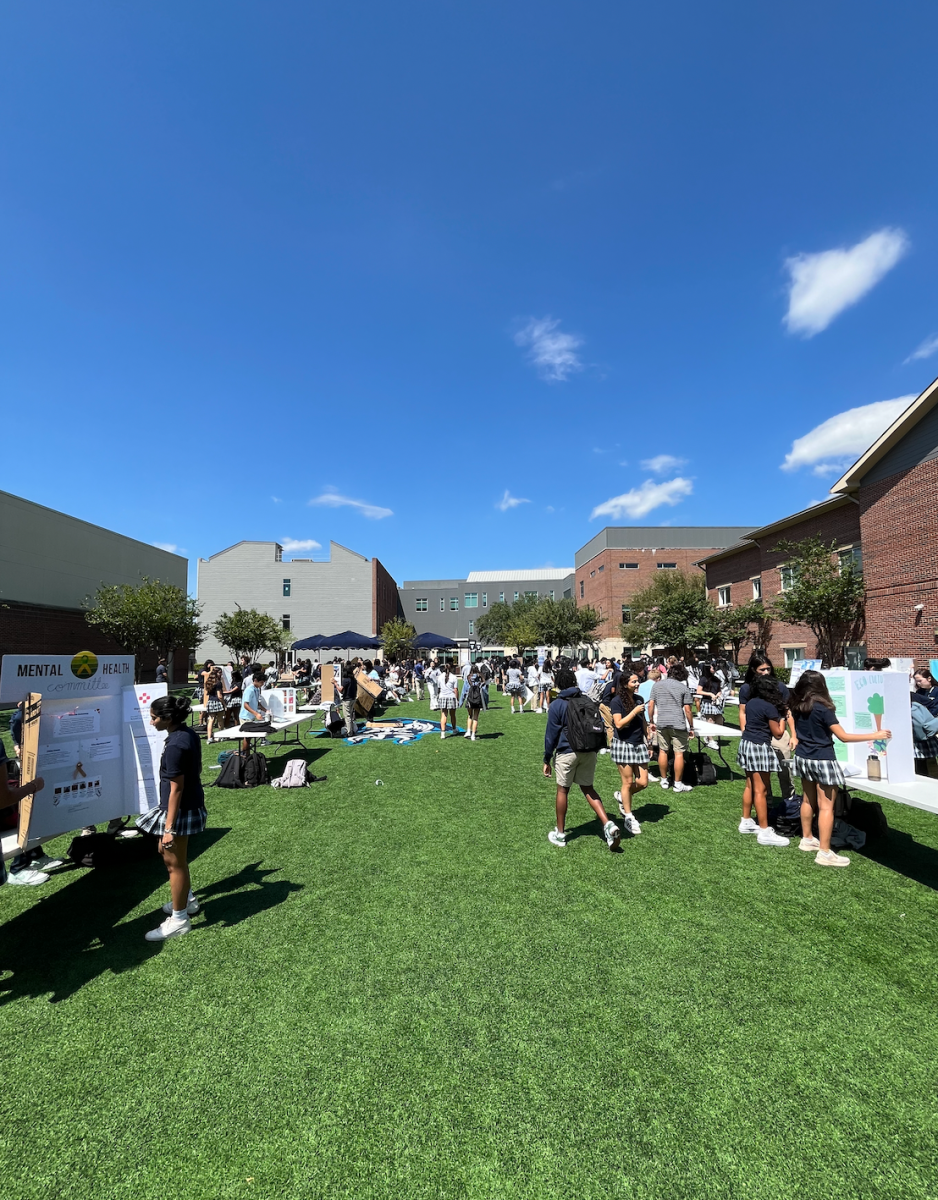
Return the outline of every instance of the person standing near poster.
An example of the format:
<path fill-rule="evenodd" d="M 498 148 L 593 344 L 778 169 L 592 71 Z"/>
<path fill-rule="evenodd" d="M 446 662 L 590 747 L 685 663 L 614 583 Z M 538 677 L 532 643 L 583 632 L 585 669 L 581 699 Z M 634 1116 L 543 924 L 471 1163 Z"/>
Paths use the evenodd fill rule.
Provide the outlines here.
<path fill-rule="evenodd" d="M 158 731 L 167 733 L 160 765 L 160 803 L 137 819 L 137 825 L 144 832 L 158 835 L 159 848 L 169 875 L 172 900 L 162 908 L 167 917 L 157 928 L 144 934 L 147 941 L 161 941 L 188 933 L 191 929 L 190 917 L 200 911 L 200 904 L 192 891 L 188 860 L 188 838 L 205 830 L 207 820 L 201 776 L 201 745 L 197 733 L 185 724 L 190 708 L 189 700 L 181 696 L 164 696 L 155 700 L 150 709 L 151 723 Z"/>

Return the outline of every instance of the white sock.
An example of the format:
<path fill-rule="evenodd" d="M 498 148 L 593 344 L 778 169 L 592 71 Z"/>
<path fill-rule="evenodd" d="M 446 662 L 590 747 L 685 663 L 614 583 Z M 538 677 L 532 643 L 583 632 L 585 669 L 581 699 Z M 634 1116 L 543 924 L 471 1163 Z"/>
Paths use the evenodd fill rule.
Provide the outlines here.
<path fill-rule="evenodd" d="M 178 921 L 182 921 L 187 919 L 187 913 L 184 907 L 184 909 L 180 911 L 173 910 L 172 919 Z"/>

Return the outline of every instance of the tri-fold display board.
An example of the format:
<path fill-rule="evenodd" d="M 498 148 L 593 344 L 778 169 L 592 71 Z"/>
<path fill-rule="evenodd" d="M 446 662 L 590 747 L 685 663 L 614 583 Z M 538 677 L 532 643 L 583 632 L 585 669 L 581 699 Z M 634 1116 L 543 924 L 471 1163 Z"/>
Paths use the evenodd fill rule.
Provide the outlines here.
<path fill-rule="evenodd" d="M 133 656 L 97 656 L 89 651 L 73 655 L 3 655 L 0 671 L 0 703 L 23 703 L 24 717 L 21 765 L 23 783 L 41 776 L 45 788 L 20 805 L 19 846 L 27 849 L 43 839 L 122 816 L 146 811 L 157 803 L 159 766 L 165 735 L 151 727 L 149 711 L 152 700 L 167 693 L 167 684 L 135 685 Z"/>

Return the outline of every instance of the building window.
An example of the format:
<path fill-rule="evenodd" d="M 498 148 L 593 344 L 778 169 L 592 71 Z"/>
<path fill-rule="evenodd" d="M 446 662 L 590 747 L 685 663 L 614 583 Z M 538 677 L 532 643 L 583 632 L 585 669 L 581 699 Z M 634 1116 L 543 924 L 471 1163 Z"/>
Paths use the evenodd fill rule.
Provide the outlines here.
<path fill-rule="evenodd" d="M 751 578 L 752 590 L 752 596 L 753 600 L 762 600 L 762 585 L 761 576 Z"/>
<path fill-rule="evenodd" d="M 656 565 L 657 569 L 677 569 L 677 562 L 658 562 Z"/>
<path fill-rule="evenodd" d="M 502 603 L 505 601 L 505 594 L 503 591 L 499 593 L 499 602 Z"/>
<path fill-rule="evenodd" d="M 428 611 L 428 597 L 417 597 L 415 600 L 415 611 L 424 612 Z"/>
<path fill-rule="evenodd" d="M 282 562 L 282 547 L 277 544 L 275 554 L 275 562 Z"/>
<path fill-rule="evenodd" d="M 590 572 L 590 578 L 596 577 L 595 576 L 596 572 L 595 569 Z"/>
<path fill-rule="evenodd" d="M 550 600 L 554 601 L 555 597 L 555 592 L 554 590 L 550 590 L 549 595 Z"/>
<path fill-rule="evenodd" d="M 470 636 L 474 635 L 474 621 L 470 620 L 468 623 L 468 632 Z"/>
<path fill-rule="evenodd" d="M 639 563 L 637 562 L 619 562 L 619 569 L 639 569 Z"/>
<path fill-rule="evenodd" d="M 572 589 L 564 589 L 563 599 L 572 598 Z"/>
<path fill-rule="evenodd" d="M 440 600 L 440 611 L 443 612 L 445 611 L 445 601 L 443 597 L 441 595 Z"/>
<path fill-rule="evenodd" d="M 464 593 L 464 608 L 474 608 L 478 607 L 478 593 Z"/>
<path fill-rule="evenodd" d="M 532 599 L 537 600 L 539 597 L 539 593 L 536 591 L 525 591 L 524 595 L 526 599 Z"/>
<path fill-rule="evenodd" d="M 458 597 L 450 597 L 450 611 L 459 611 L 459 602 Z"/>
<path fill-rule="evenodd" d="M 731 605 L 731 585 L 727 585 L 718 588 L 718 607 L 726 607 Z"/>
<path fill-rule="evenodd" d="M 488 602 L 487 593 L 482 593 L 482 606 L 487 608 Z"/>
<path fill-rule="evenodd" d="M 797 568 L 793 565 L 784 565 L 779 568 L 780 582 L 780 591 L 785 592 L 791 590 L 795 585 L 797 577 Z"/>
<path fill-rule="evenodd" d="M 584 598 L 584 581 L 580 579 L 579 586 L 580 594 L 580 598 Z"/>
<path fill-rule="evenodd" d="M 621 607 L 621 619 L 623 623 L 627 624 L 631 622 L 631 610 L 629 605 L 623 604 Z"/>
<path fill-rule="evenodd" d="M 850 546 L 837 552 L 841 571 L 845 565 L 851 564 L 855 573 L 861 575 L 863 571 L 861 546 Z"/>
<path fill-rule="evenodd" d="M 784 646 L 785 667 L 790 669 L 796 660 L 805 658 L 805 646 Z"/>
<path fill-rule="evenodd" d="M 288 598 L 291 596 L 291 581 L 288 577 L 283 579 L 282 593 L 283 597 Z"/>
<path fill-rule="evenodd" d="M 602 572 L 606 569 L 605 568 L 604 564 L 598 567 L 598 572 Z"/>
<path fill-rule="evenodd" d="M 284 614 L 282 617 L 282 628 L 288 632 L 291 628 L 291 618 L 289 614 Z"/>
<path fill-rule="evenodd" d="M 515 590 L 514 595 L 514 601 L 518 601 L 519 597 L 519 592 Z"/>

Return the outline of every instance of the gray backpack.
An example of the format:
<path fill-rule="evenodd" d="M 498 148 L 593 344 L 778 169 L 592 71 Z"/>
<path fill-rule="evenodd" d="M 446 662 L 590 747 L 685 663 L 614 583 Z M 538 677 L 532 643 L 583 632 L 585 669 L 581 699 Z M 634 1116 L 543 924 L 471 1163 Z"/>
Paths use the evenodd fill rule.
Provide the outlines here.
<path fill-rule="evenodd" d="M 292 758 L 286 764 L 282 776 L 278 779 L 273 781 L 272 786 L 278 788 L 295 788 L 308 786 L 307 777 L 307 766 L 304 760 L 299 758 Z"/>

